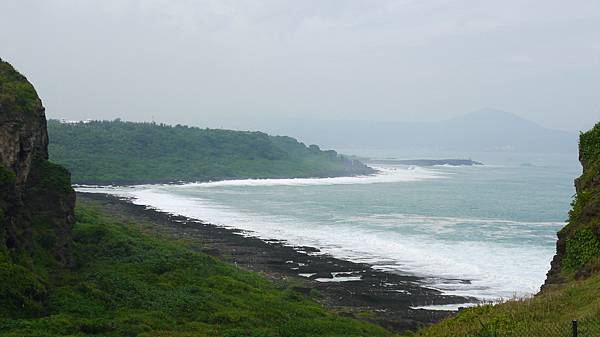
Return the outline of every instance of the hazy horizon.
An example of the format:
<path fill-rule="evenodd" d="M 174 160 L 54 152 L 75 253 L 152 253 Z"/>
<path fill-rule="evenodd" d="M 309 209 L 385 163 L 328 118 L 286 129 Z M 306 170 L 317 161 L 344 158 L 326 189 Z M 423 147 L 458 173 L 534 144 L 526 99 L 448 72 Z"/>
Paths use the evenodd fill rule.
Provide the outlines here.
<path fill-rule="evenodd" d="M 365 155 L 365 150 L 408 155 L 451 156 L 470 157 L 475 153 L 509 153 L 577 153 L 578 132 L 548 129 L 534 122 L 504 111 L 492 109 L 483 109 L 454 118 L 429 122 L 386 122 L 369 120 L 357 121 L 335 121 L 304 119 L 289 120 L 271 119 L 267 122 L 254 120 L 240 121 L 227 125 L 228 129 L 247 131 L 260 131 L 275 136 L 291 136 L 306 144 L 315 144 L 323 148 L 340 150 L 348 154 L 358 154 Z M 192 125 L 202 128 L 223 129 L 223 125 Z M 67 123 L 78 121 L 63 120 Z"/>
<path fill-rule="evenodd" d="M 244 131 L 261 131 L 259 126 L 268 120 L 283 123 L 292 123 L 296 121 L 334 123 L 339 122 L 360 123 L 365 122 L 406 124 L 421 123 L 427 124 L 434 123 L 445 122 L 463 118 L 467 116 L 487 111 L 497 111 L 509 115 L 514 116 L 527 122 L 531 122 L 538 126 L 548 130 L 564 132 L 586 131 L 584 130 L 568 130 L 557 128 L 547 127 L 542 124 L 514 113 L 490 107 L 482 107 L 482 108 L 457 114 L 446 118 L 422 120 L 376 120 L 365 118 L 348 119 L 310 118 L 291 117 L 291 118 L 270 117 L 260 118 L 262 117 L 239 118 L 234 121 L 232 120 L 226 122 L 213 120 L 211 122 L 199 124 L 189 123 L 184 123 L 176 121 L 164 121 L 160 120 L 161 115 L 154 115 L 147 118 L 135 119 L 118 116 L 111 118 L 101 118 L 91 117 L 79 119 L 71 119 L 67 117 L 58 115 L 54 116 L 47 116 L 48 119 L 52 119 L 67 122 L 104 121 L 109 121 L 120 120 L 124 122 L 147 123 L 151 123 L 164 124 L 174 126 L 178 124 L 193 127 L 220 129 L 228 129 Z M 590 125 L 591 128 L 596 122 Z M 268 128 L 263 131 L 267 132 Z M 599 116 L 598 122 L 600 122 Z"/>
<path fill-rule="evenodd" d="M 448 120 L 485 107 L 507 111 L 552 129 L 573 131 L 588 129 L 600 118 L 600 104 L 597 94 L 600 84 L 600 2 L 585 0 L 571 6 L 557 0 L 476 2 L 463 0 L 395 1 L 235 1 L 97 0 L 82 2 L 72 0 L 42 1 L 7 0 L 0 3 L 0 57 L 11 63 L 34 83 L 45 104 L 49 118 L 84 119 L 121 119 L 228 128 L 271 129 L 276 120 L 381 121 L 409 122 Z"/>

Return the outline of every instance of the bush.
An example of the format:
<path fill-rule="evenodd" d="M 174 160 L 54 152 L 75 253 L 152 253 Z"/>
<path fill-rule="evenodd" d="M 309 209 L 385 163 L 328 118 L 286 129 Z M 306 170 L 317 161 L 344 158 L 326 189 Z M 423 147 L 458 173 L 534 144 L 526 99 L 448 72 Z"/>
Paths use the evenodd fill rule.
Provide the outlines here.
<path fill-rule="evenodd" d="M 581 133 L 579 145 L 582 156 L 584 167 L 586 167 L 593 162 L 600 159 L 600 123 L 598 123 L 590 130 L 584 133 Z"/>
<path fill-rule="evenodd" d="M 3 303 L 0 307 L 0 316 L 18 317 L 36 315 L 40 314 L 43 310 L 42 302 L 46 296 L 46 290 L 44 286 L 32 272 L 21 266 L 9 263 L 0 263 L 0 303 Z"/>
<path fill-rule="evenodd" d="M 576 232 L 571 238 L 567 239 L 565 256 L 563 260 L 563 270 L 568 273 L 576 270 L 583 266 L 587 263 L 600 252 L 600 242 L 593 232 L 588 228 L 584 228 L 576 231 Z"/>

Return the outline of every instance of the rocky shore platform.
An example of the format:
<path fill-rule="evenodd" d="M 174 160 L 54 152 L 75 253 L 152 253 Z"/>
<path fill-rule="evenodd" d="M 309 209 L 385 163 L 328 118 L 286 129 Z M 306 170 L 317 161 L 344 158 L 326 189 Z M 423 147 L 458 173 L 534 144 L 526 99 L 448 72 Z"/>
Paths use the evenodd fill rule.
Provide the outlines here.
<path fill-rule="evenodd" d="M 106 194 L 77 192 L 77 197 L 79 202 L 96 204 L 104 211 L 125 222 L 137 222 L 169 237 L 193 242 L 203 252 L 251 271 L 260 273 L 277 283 L 316 299 L 331 310 L 339 314 L 373 322 L 393 331 L 402 332 L 412 331 L 452 315 L 451 311 L 419 309 L 424 306 L 457 304 L 477 301 L 472 298 L 444 295 L 441 291 L 427 287 L 424 279 L 408 274 L 385 272 L 373 269 L 370 265 L 341 260 L 325 254 L 320 254 L 318 249 L 311 247 L 296 247 L 277 240 L 262 240 L 237 230 L 214 225 L 200 220 L 166 213 L 133 203 L 129 200 Z"/>

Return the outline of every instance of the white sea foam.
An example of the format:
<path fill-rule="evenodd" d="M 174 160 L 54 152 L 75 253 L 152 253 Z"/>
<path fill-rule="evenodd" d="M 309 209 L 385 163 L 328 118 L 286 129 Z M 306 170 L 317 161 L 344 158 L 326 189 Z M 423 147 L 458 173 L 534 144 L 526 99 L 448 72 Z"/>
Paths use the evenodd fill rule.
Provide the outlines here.
<path fill-rule="evenodd" d="M 115 194 L 135 198 L 135 203 L 152 206 L 160 210 L 201 219 L 215 224 L 244 230 L 257 237 L 284 240 L 294 245 L 319 247 L 325 253 L 359 262 L 369 263 L 378 269 L 394 272 L 409 272 L 421 276 L 428 277 L 431 286 L 449 294 L 473 296 L 483 299 L 495 299 L 502 297 L 522 296 L 536 291 L 543 280 L 553 249 L 541 249 L 533 254 L 529 248 L 516 245 L 479 242 L 445 242 L 417 236 L 408 238 L 396 233 L 383 230 L 358 231 L 354 228 L 322 226 L 246 213 L 238 213 L 234 210 L 205 200 L 178 196 L 156 189 L 144 189 L 140 190 L 112 190 Z M 472 283 L 450 282 L 446 280 L 456 278 L 470 279 Z"/>
<path fill-rule="evenodd" d="M 359 281 L 361 280 L 361 276 L 344 276 L 344 277 L 324 278 L 316 278 L 315 280 L 319 282 L 326 283 L 348 282 L 355 281 Z"/>
<path fill-rule="evenodd" d="M 163 211 L 188 216 L 226 227 L 231 227 L 243 230 L 246 234 L 266 239 L 286 240 L 291 245 L 317 247 L 323 253 L 357 262 L 368 263 L 378 269 L 393 272 L 406 272 L 425 277 L 430 286 L 449 294 L 472 296 L 487 300 L 527 295 L 537 291 L 543 280 L 554 251 L 553 245 L 528 246 L 527 238 L 539 240 L 541 235 L 535 228 L 550 228 L 542 239 L 553 241 L 553 230 L 563 225 L 555 222 L 522 222 L 505 220 L 426 216 L 413 214 L 362 214 L 339 218 L 333 218 L 325 222 L 315 222 L 303 218 L 236 209 L 185 191 L 192 189 L 247 186 L 299 186 L 404 182 L 447 177 L 433 170 L 417 168 L 412 170 L 399 170 L 384 169 L 378 176 L 314 179 L 281 179 L 243 180 L 190 184 L 178 186 L 151 186 L 96 188 L 79 188 L 83 191 L 106 193 L 133 198 L 135 203 L 150 206 Z M 459 226 L 470 226 L 465 239 L 453 240 L 447 238 L 461 230 Z M 522 238 L 521 242 L 511 242 L 512 237 Z M 468 279 L 469 283 L 457 279 Z"/>
<path fill-rule="evenodd" d="M 461 304 L 455 304 L 435 305 L 419 306 L 415 307 L 411 307 L 411 308 L 416 310 L 421 309 L 425 310 L 446 311 L 457 311 L 463 308 L 467 308 L 476 306 L 478 304 L 474 303 L 463 303 Z"/>
<path fill-rule="evenodd" d="M 417 167 L 404 168 L 384 167 L 373 167 L 379 171 L 377 174 L 367 176 L 345 177 L 319 178 L 300 178 L 278 179 L 250 179 L 228 180 L 209 182 L 200 182 L 181 185 L 181 188 L 214 187 L 249 186 L 299 186 L 322 185 L 345 185 L 364 184 L 385 183 L 404 182 L 443 178 L 449 175 L 438 171 Z"/>

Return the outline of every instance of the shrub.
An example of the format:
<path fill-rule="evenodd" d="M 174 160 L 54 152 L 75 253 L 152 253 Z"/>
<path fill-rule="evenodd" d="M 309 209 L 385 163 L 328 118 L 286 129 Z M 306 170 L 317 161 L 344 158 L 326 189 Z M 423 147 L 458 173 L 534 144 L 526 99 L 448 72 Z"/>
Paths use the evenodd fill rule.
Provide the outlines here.
<path fill-rule="evenodd" d="M 565 256 L 563 260 L 563 270 L 566 272 L 572 272 L 583 266 L 591 260 L 596 255 L 600 252 L 600 243 L 590 228 L 584 228 L 576 231 L 574 235 L 571 238 L 567 239 Z"/>
<path fill-rule="evenodd" d="M 598 123 L 590 130 L 580 135 L 580 151 L 583 156 L 582 156 L 584 167 L 586 167 L 593 162 L 600 159 L 600 123 Z"/>
<path fill-rule="evenodd" d="M 0 316 L 11 316 L 15 317 L 36 315 L 42 312 L 43 308 L 42 301 L 46 295 L 46 290 L 44 286 L 32 272 L 21 266 L 9 263 L 0 263 L 0 304 Z"/>

